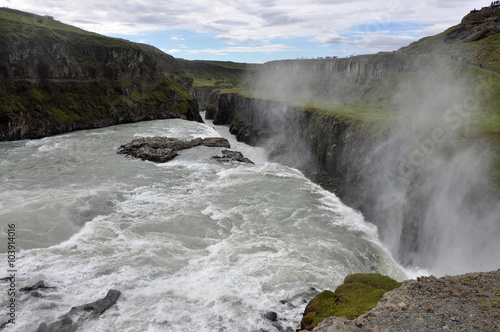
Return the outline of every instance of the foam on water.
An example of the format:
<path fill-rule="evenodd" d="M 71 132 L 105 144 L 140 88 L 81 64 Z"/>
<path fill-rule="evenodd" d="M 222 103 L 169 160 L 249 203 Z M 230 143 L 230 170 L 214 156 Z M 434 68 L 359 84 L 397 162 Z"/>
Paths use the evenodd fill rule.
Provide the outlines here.
<path fill-rule="evenodd" d="M 307 299 L 313 295 L 309 289 L 334 289 L 347 274 L 358 272 L 382 272 L 400 280 L 407 277 L 379 242 L 376 228 L 364 221 L 362 215 L 346 206 L 335 196 L 312 183 L 295 169 L 263 161 L 257 165 L 221 164 L 209 158 L 223 149 L 203 147 L 182 151 L 176 159 L 161 165 L 132 159 L 115 154 L 117 147 L 133 139 L 136 134 L 170 136 L 182 139 L 217 135 L 211 126 L 178 120 L 166 120 L 121 126 L 54 137 L 43 140 L 0 144 L 0 153 L 13 160 L 23 170 L 9 169 L 2 177 L 1 202 L 7 209 L 0 212 L 1 219 L 19 225 L 18 241 L 21 246 L 29 239 L 38 243 L 21 251 L 17 257 L 19 287 L 30 285 L 42 279 L 57 289 L 43 291 L 41 298 L 19 293 L 18 319 L 15 326 L 9 325 L 6 331 L 33 331 L 42 322 L 52 322 L 75 306 L 101 299 L 111 287 L 123 292 L 118 302 L 98 319 L 85 322 L 80 331 L 275 331 L 297 328 Z M 270 311 L 278 313 L 279 322 L 271 322 L 263 316 Z M 50 229 L 70 229 L 65 233 L 47 237 Z M 58 177 L 53 167 L 61 167 Z M 40 163 L 32 162 L 36 158 L 44 160 Z M 52 174 L 45 181 L 44 173 Z M 0 260 L 7 261 L 3 252 Z M 23 191 L 16 183 L 26 187 Z"/>

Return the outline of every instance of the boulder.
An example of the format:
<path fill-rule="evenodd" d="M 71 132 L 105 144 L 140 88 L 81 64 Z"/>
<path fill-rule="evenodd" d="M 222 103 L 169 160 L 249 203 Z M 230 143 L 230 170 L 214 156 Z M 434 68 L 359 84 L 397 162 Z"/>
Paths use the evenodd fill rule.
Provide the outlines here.
<path fill-rule="evenodd" d="M 176 151 L 192 148 L 193 147 L 202 145 L 210 147 L 218 147 L 229 148 L 230 145 L 227 139 L 219 137 L 207 138 L 196 138 L 190 141 L 183 141 L 175 138 L 163 137 L 148 137 L 144 138 L 136 139 L 120 147 L 117 153 L 141 159 L 159 163 L 163 163 L 173 159 L 178 155 Z"/>
<path fill-rule="evenodd" d="M 223 156 L 213 156 L 212 158 L 217 160 L 221 162 L 240 162 L 245 163 L 254 164 L 252 161 L 245 157 L 243 155 L 241 152 L 228 150 L 223 150 L 222 152 Z"/>
<path fill-rule="evenodd" d="M 49 324 L 45 323 L 41 323 L 36 332 L 72 332 L 76 331 L 81 323 L 89 319 L 95 319 L 115 303 L 121 294 L 120 291 L 111 289 L 103 299 L 76 307 L 74 307 L 58 321 Z"/>
<path fill-rule="evenodd" d="M 42 289 L 53 289 L 57 287 L 54 287 L 46 286 L 44 281 L 42 280 L 40 280 L 32 286 L 29 286 L 21 288 L 20 289 L 21 292 L 31 292 L 36 291 Z"/>

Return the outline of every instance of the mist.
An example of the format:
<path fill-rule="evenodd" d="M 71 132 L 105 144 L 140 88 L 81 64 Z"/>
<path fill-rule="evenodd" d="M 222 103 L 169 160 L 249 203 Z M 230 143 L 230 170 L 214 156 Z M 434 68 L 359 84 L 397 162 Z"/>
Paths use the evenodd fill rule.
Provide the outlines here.
<path fill-rule="evenodd" d="M 406 65 L 414 71 L 397 79 L 389 101 L 384 104 L 394 112 L 387 112 L 388 129 L 367 142 L 359 142 L 365 148 L 360 148 L 357 157 L 343 162 L 350 164 L 347 168 L 360 173 L 362 190 L 357 193 L 366 213 L 366 218 L 377 226 L 382 241 L 395 258 L 404 266 L 424 268 L 437 275 L 493 270 L 499 268 L 498 254 L 500 250 L 500 202 L 491 172 L 490 165 L 495 156 L 487 141 L 477 134 L 482 102 L 488 96 L 488 83 L 470 76 L 468 68 L 440 61 L 431 61 L 424 67 L 420 63 Z M 286 61 L 267 65 L 253 81 L 253 93 L 258 98 L 286 101 L 295 106 L 279 109 L 263 109 L 259 110 L 276 114 L 269 125 L 274 135 L 267 142 L 268 146 L 280 146 L 280 161 L 298 168 L 315 164 L 315 157 L 311 155 L 311 142 L 299 134 L 303 120 L 296 107 L 304 109 L 312 105 L 328 105 L 332 107 L 355 102 L 364 104 L 369 108 L 374 99 L 363 84 L 379 76 L 372 91 L 387 83 L 383 73 L 357 75 L 348 71 L 340 73 L 333 70 L 326 72 L 312 61 Z M 346 158 L 339 155 L 332 158 Z M 374 102 L 373 107 L 381 105 Z"/>
<path fill-rule="evenodd" d="M 498 269 L 498 253 L 500 249 L 500 206 L 492 179 L 489 175 L 493 154 L 487 142 L 476 137 L 478 129 L 473 120 L 480 117 L 480 99 L 485 97 L 485 82 L 477 82 L 477 87 L 471 90 L 467 72 L 453 67 L 443 65 L 422 69 L 410 80 L 402 83 L 396 91 L 393 100 L 399 116 L 386 139 L 379 143 L 369 156 L 370 166 L 362 170 L 368 194 L 373 201 L 373 212 L 383 241 L 402 264 L 426 268 L 439 275 Z"/>

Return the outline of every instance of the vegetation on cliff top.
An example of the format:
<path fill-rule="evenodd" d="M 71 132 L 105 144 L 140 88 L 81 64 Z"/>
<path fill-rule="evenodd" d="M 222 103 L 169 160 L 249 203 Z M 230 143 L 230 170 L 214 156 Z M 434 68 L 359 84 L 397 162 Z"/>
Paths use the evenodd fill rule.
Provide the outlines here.
<path fill-rule="evenodd" d="M 381 274 L 373 273 L 358 273 L 346 277 L 343 284 L 341 285 L 333 292 L 326 290 L 318 294 L 310 301 L 305 310 L 301 325 L 301 330 L 311 330 L 327 317 L 334 316 L 341 317 L 345 316 L 352 320 L 375 306 L 385 293 L 396 288 L 401 286 L 401 283 Z"/>

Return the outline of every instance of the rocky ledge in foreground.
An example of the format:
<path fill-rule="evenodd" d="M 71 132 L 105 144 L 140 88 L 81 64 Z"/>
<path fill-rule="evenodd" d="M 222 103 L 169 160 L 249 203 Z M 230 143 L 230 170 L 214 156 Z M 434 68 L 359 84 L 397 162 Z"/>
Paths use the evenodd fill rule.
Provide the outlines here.
<path fill-rule="evenodd" d="M 406 331 L 500 331 L 500 269 L 495 271 L 437 278 L 433 276 L 404 281 L 401 287 L 385 293 L 376 306 L 353 320 L 349 320 L 345 317 L 329 317 L 324 320 L 312 331 L 319 332 L 356 331 L 377 331 L 381 332 Z"/>

